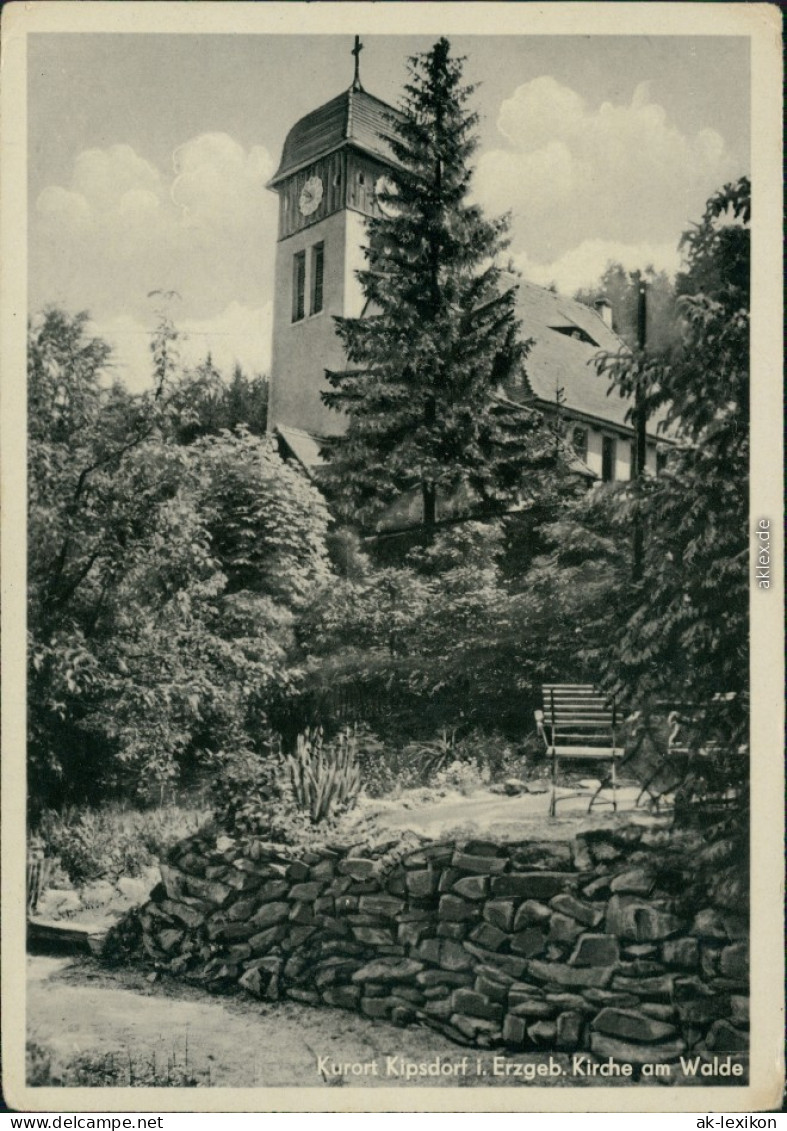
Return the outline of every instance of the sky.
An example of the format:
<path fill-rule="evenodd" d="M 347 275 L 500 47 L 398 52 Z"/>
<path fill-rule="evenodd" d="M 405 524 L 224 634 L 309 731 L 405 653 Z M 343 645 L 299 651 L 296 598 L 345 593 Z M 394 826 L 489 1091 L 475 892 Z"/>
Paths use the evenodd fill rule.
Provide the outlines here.
<path fill-rule="evenodd" d="M 150 383 L 149 335 L 162 301 L 150 292 L 177 291 L 167 308 L 184 336 L 183 361 L 196 364 L 208 351 L 227 376 L 236 361 L 252 374 L 269 368 L 277 199 L 265 186 L 278 163 L 286 133 L 298 119 L 351 85 L 350 35 L 32 34 L 28 39 L 28 284 L 31 315 L 51 303 L 89 312 L 96 330 L 116 347 L 115 373 L 136 391 Z M 598 280 L 609 260 L 674 272 L 680 264 L 678 240 L 716 188 L 750 170 L 749 39 L 729 36 L 585 36 L 565 35 L 451 37 L 453 52 L 466 56 L 465 77 L 477 86 L 470 103 L 480 116 L 472 193 L 488 214 L 511 213 L 509 253 L 525 277 L 569 294 Z M 393 104 L 399 101 L 409 55 L 430 49 L 434 36 L 366 35 L 360 73 L 365 90 Z"/>

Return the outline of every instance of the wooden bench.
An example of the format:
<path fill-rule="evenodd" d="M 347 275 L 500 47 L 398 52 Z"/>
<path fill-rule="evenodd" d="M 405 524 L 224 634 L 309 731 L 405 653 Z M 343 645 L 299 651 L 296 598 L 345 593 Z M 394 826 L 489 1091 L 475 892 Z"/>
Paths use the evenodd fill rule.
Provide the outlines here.
<path fill-rule="evenodd" d="M 610 769 L 591 798 L 588 808 L 589 813 L 602 790 L 609 785 L 612 791 L 611 805 L 617 811 L 617 794 L 616 765 L 625 750 L 616 743 L 617 712 L 615 702 L 591 684 L 544 684 L 543 689 L 543 709 L 535 712 L 537 730 L 544 740 L 551 763 L 552 790 L 549 813 L 554 817 L 557 803 L 558 767 L 560 760 L 585 760 L 597 763 L 609 763 Z M 578 794 L 565 794 L 560 800 L 582 795 Z"/>

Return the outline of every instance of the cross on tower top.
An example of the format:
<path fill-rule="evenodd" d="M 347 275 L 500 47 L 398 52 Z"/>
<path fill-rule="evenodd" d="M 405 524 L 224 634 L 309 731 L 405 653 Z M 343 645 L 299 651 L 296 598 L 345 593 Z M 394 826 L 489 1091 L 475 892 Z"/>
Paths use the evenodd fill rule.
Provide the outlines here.
<path fill-rule="evenodd" d="M 360 53 L 364 48 L 359 36 L 356 35 L 354 41 L 354 47 L 351 52 L 355 59 L 354 76 L 353 82 L 351 88 L 352 91 L 362 91 L 363 89 L 360 80 L 359 61 L 360 57 Z"/>

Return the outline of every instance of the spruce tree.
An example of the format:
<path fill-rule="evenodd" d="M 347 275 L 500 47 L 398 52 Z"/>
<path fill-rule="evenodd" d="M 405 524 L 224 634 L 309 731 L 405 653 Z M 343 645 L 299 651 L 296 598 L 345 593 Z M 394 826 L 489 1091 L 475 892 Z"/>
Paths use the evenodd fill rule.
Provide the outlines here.
<path fill-rule="evenodd" d="M 327 486 L 348 511 L 367 521 L 404 492 L 421 491 L 426 539 L 430 539 L 438 516 L 438 502 L 461 496 L 475 516 L 501 512 L 518 494 L 542 429 L 540 416 L 497 395 L 523 362 L 527 349 L 515 311 L 516 286 L 505 287 L 496 259 L 506 245 L 507 218 L 487 220 L 477 205 L 468 202 L 477 115 L 466 108 L 474 88 L 462 82 L 463 59 L 451 57 L 450 43 L 444 37 L 427 53 L 411 58 L 401 112 L 389 118 L 396 134 L 390 145 L 399 166 L 391 191 L 381 195 L 391 215 L 368 220 L 367 266 L 359 274 L 370 316 L 335 319 L 348 361 L 347 371 L 327 374 L 333 390 L 323 394 L 326 403 L 347 415 L 347 432 L 327 446 Z"/>

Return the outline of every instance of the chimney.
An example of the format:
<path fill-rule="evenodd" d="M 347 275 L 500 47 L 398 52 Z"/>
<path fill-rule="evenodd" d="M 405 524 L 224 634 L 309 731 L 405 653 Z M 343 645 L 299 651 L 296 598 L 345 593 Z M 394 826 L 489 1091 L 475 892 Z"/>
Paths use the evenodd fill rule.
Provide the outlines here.
<path fill-rule="evenodd" d="M 612 307 L 608 300 L 604 297 L 600 297 L 593 303 L 597 313 L 608 328 L 612 329 Z"/>

